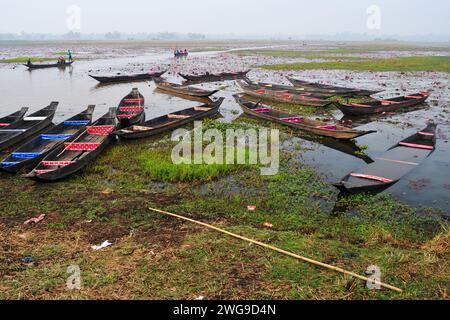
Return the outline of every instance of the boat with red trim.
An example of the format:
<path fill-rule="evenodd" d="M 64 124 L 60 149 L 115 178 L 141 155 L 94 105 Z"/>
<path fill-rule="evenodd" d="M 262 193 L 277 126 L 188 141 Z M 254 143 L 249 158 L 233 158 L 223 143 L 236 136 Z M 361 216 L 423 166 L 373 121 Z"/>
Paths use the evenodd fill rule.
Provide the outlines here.
<path fill-rule="evenodd" d="M 208 117 L 213 117 L 219 113 L 219 109 L 225 98 L 220 98 L 215 101 L 209 101 L 208 103 L 195 107 L 189 108 L 158 117 L 147 121 L 144 124 L 132 126 L 116 131 L 115 134 L 121 138 L 128 139 L 133 139 L 146 138 L 172 130 L 173 130 L 198 120 Z"/>
<path fill-rule="evenodd" d="M 116 138 L 112 133 L 116 128 L 116 112 L 117 108 L 112 108 L 106 114 L 89 126 L 79 135 L 74 135 L 56 148 L 50 153 L 25 177 L 40 181 L 56 181 L 67 177 L 79 171 L 100 155 L 103 150 Z"/>
<path fill-rule="evenodd" d="M 48 154 L 55 148 L 71 137 L 80 133 L 85 130 L 85 127 L 91 123 L 95 106 L 91 105 L 87 109 L 76 115 L 64 121 L 41 134 L 32 140 L 24 144 L 6 157 L 0 164 L 0 169 L 7 172 L 16 173 L 23 169 L 31 170 Z"/>
<path fill-rule="evenodd" d="M 145 99 L 143 95 L 139 91 L 137 88 L 133 88 L 131 92 L 121 100 L 117 112 L 117 118 L 119 121 L 121 127 L 127 127 L 144 122 L 145 120 L 145 111 L 144 107 L 145 103 Z"/>
<path fill-rule="evenodd" d="M 241 81 L 237 81 L 239 85 L 246 95 L 254 97 L 260 99 L 275 102 L 285 103 L 298 105 L 320 107 L 325 107 L 334 103 L 329 100 L 313 97 L 307 94 L 297 93 L 292 93 L 287 90 L 271 90 L 267 88 L 262 88 L 256 85 L 250 84 L 247 82 Z"/>
<path fill-rule="evenodd" d="M 336 96 L 336 94 L 328 93 L 310 92 L 306 91 L 303 89 L 292 86 L 279 84 L 270 83 L 253 81 L 246 77 L 242 80 L 249 84 L 253 85 L 258 86 L 261 88 L 278 91 L 283 91 L 295 94 L 301 94 L 307 96 L 316 97 L 314 98 L 326 99 L 331 98 Z"/>
<path fill-rule="evenodd" d="M 159 79 L 154 79 L 157 89 L 165 93 L 171 94 L 179 96 L 186 96 L 202 98 L 207 98 L 214 94 L 220 90 L 206 90 L 189 86 L 172 83 L 166 81 L 161 78 L 157 78 Z"/>
<path fill-rule="evenodd" d="M 13 113 L 7 116 L 0 118 L 0 128 L 4 128 L 8 127 L 21 120 L 22 120 L 29 108 L 25 107 L 20 110 Z"/>
<path fill-rule="evenodd" d="M 50 105 L 25 117 L 22 115 L 21 119 L 9 124 L 0 127 L 0 150 L 1 150 L 19 143 L 43 130 L 53 124 L 52 121 L 59 103 L 54 101 Z"/>
<path fill-rule="evenodd" d="M 234 95 L 235 100 L 241 107 L 246 115 L 274 122 L 314 134 L 319 136 L 330 137 L 337 139 L 348 140 L 376 132 L 377 131 L 364 131 L 351 129 L 343 126 L 310 119 L 300 116 L 276 110 L 269 106 L 259 103 L 255 103 L 245 99 L 240 95 Z"/>
<path fill-rule="evenodd" d="M 346 104 L 340 103 L 336 103 L 336 107 L 342 111 L 345 115 L 354 116 L 367 115 L 400 110 L 405 110 L 419 105 L 425 103 L 431 94 L 428 92 L 422 92 L 414 94 L 405 96 L 392 98 L 388 99 L 376 100 L 370 102 L 358 103 L 350 103 Z"/>
<path fill-rule="evenodd" d="M 343 87 L 312 82 L 295 79 L 288 77 L 287 79 L 296 87 L 303 90 L 308 92 L 325 93 L 332 94 L 338 96 L 345 96 L 349 97 L 354 96 L 370 96 L 377 93 L 381 92 L 381 91 L 352 88 Z"/>
<path fill-rule="evenodd" d="M 426 128 L 403 140 L 391 148 L 381 156 L 374 159 L 375 162 L 349 174 L 339 183 L 334 185 L 340 190 L 345 193 L 380 192 L 390 187 L 396 183 L 403 177 L 419 165 L 434 152 L 436 143 L 436 124 L 430 123 Z"/>

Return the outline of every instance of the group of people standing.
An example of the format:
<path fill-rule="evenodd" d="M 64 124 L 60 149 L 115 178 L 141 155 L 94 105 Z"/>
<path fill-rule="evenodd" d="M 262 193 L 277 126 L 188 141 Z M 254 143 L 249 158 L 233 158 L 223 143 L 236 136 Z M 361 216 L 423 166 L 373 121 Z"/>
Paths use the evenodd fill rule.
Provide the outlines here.
<path fill-rule="evenodd" d="M 182 50 L 178 49 L 177 48 L 174 52 L 174 55 L 176 58 L 181 57 L 185 57 L 189 55 L 189 51 L 188 53 L 187 49 Z"/>
<path fill-rule="evenodd" d="M 58 64 L 65 64 L 67 63 L 66 59 L 62 56 L 61 55 L 58 59 Z M 72 62 L 73 60 L 72 54 L 71 50 L 68 50 L 68 58 L 69 62 Z"/>

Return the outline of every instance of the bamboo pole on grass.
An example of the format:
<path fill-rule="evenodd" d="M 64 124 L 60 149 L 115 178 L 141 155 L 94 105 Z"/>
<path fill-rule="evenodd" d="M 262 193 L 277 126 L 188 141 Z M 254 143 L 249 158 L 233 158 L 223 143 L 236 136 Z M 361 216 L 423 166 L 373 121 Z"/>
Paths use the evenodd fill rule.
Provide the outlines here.
<path fill-rule="evenodd" d="M 246 241 L 265 248 L 275 251 L 280 253 L 317 266 L 354 277 L 367 282 L 369 281 L 396 292 L 401 293 L 403 292 L 403 290 L 394 286 L 375 280 L 335 266 L 328 264 L 295 254 L 264 243 L 259 241 L 248 238 L 219 228 L 206 223 L 202 222 L 189 218 L 180 215 L 157 209 L 149 208 L 149 210 L 194 223 L 230 236 L 241 240 Z"/>

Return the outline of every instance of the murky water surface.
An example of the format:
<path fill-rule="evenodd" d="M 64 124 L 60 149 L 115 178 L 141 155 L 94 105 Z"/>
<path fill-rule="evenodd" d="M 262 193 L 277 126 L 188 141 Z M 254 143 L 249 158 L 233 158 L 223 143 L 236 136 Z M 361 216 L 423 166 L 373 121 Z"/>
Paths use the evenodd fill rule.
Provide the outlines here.
<path fill-rule="evenodd" d="M 190 73 L 236 71 L 253 68 L 249 78 L 262 81 L 288 84 L 285 76 L 340 85 L 385 90 L 379 97 L 389 97 L 431 89 L 433 94 L 426 108 L 402 114 L 388 115 L 363 122 L 359 128 L 365 130 L 377 130 L 377 133 L 356 139 L 358 144 L 369 146 L 365 153 L 374 159 L 402 139 L 425 127 L 428 119 L 439 123 L 437 150 L 421 165 L 388 190 L 399 199 L 414 206 L 434 207 L 450 213 L 450 123 L 450 80 L 448 74 L 431 72 L 397 73 L 310 70 L 301 72 L 270 71 L 253 67 L 257 65 L 304 61 L 300 58 L 277 58 L 262 56 L 238 56 L 229 51 L 192 53 L 188 59 L 174 60 L 169 49 L 115 49 L 96 51 L 95 47 L 81 48 L 78 54 L 87 60 L 79 60 L 71 67 L 64 69 L 48 69 L 29 71 L 21 65 L 0 64 L 0 116 L 6 115 L 24 106 L 30 107 L 30 111 L 44 107 L 52 101 L 60 101 L 54 122 L 56 123 L 82 110 L 89 104 L 96 104 L 95 118 L 106 112 L 109 107 L 115 106 L 133 87 L 137 87 L 146 98 L 147 119 L 193 106 L 199 103 L 154 92 L 154 83 L 142 82 L 101 86 L 87 75 L 90 73 L 103 75 L 165 69 L 170 71 L 164 76 L 175 82 L 182 82 L 177 72 Z M 300 132 L 298 137 L 288 142 L 285 148 L 292 148 L 298 143 L 302 148 L 295 158 L 316 168 L 331 182 L 336 182 L 350 171 L 365 165 L 363 160 L 326 145 L 303 139 Z M 231 96 L 240 90 L 233 81 L 197 85 L 204 88 L 221 88 L 217 96 L 227 97 L 220 111 L 226 121 L 234 121 L 242 112 Z M 40 48 L 1 47 L 0 57 L 25 56 L 40 50 L 49 52 L 57 49 L 48 47 Z M 340 120 L 343 115 L 338 111 L 333 111 L 331 115 Z"/>

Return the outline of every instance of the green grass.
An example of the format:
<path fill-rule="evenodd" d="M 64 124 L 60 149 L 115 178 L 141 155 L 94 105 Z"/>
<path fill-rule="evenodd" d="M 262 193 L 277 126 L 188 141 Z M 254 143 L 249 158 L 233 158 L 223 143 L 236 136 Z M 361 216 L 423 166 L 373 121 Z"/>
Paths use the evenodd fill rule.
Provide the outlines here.
<path fill-rule="evenodd" d="M 347 70 L 370 71 L 379 71 L 383 72 L 390 71 L 433 71 L 450 73 L 450 56 L 442 56 L 440 57 L 410 57 L 386 59 L 374 59 L 366 61 L 354 62 L 355 61 L 331 62 L 323 62 L 301 63 L 287 64 L 271 65 L 261 66 L 266 69 L 281 70 L 299 70 L 322 69 L 338 69 Z"/>
<path fill-rule="evenodd" d="M 18 176 L 0 175 L 0 192 L 7 201 L 0 202 L 0 240 L 2 244 L 2 258 L 0 262 L 0 299 L 194 299 L 201 296 L 211 299 L 446 299 L 449 280 L 448 227 L 445 221 L 434 216 L 435 211 L 427 209 L 426 214 L 400 203 L 388 195 L 359 195 L 337 200 L 338 211 L 332 210 L 336 200 L 336 191 L 314 170 L 298 161 L 287 150 L 281 153 L 280 174 L 264 178 L 252 167 L 229 168 L 177 167 L 170 162 L 171 143 L 167 135 L 143 141 L 112 145 L 84 170 L 66 180 L 52 184 L 39 184 Z M 363 274 L 369 265 L 380 265 L 383 281 L 405 289 L 402 295 L 386 290 L 367 290 L 364 283 L 349 278 L 178 220 L 149 211 L 147 207 L 155 207 L 194 218 L 301 255 Z M 82 291 L 70 291 L 65 288 L 68 265 L 79 265 L 82 273 Z M 257 123 L 242 119 L 232 125 L 210 121 L 204 122 L 204 129 L 213 128 L 223 132 L 230 128 L 252 128 Z M 47 215 L 44 221 L 33 227 L 23 226 L 24 220 L 42 213 Z M 99 244 L 106 240 L 114 244 L 109 248 L 94 252 L 90 246 Z M 22 257 L 33 257 L 35 263 L 23 264 Z M 247 211 L 248 205 L 257 205 L 257 211 Z M 264 227 L 265 221 L 274 224 L 272 228 Z"/>
<path fill-rule="evenodd" d="M 209 165 L 204 163 L 200 164 L 174 164 L 169 154 L 163 154 L 156 152 L 147 152 L 141 156 L 143 171 L 147 176 L 153 180 L 168 182 L 192 182 L 199 181 L 203 182 L 210 181 L 218 177 L 232 172 L 237 170 L 237 166 L 233 165 L 219 164 L 213 164 Z"/>
<path fill-rule="evenodd" d="M 16 58 L 4 59 L 0 59 L 0 63 L 27 63 L 30 58 L 32 62 L 47 61 L 55 60 L 55 58 L 47 58 L 29 57 L 14 57 Z"/>

